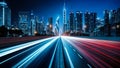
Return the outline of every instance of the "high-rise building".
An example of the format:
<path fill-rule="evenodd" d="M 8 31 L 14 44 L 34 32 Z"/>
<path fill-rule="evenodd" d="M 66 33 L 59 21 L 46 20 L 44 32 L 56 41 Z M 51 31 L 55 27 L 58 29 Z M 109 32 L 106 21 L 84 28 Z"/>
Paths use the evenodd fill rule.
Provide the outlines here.
<path fill-rule="evenodd" d="M 117 14 L 116 23 L 120 23 L 120 8 L 117 9 Z"/>
<path fill-rule="evenodd" d="M 10 8 L 6 5 L 8 4 L 4 2 L 0 2 L 0 26 L 4 26 L 9 27 L 11 26 L 11 11 Z"/>
<path fill-rule="evenodd" d="M 117 15 L 116 28 L 116 36 L 120 36 L 120 8 L 118 8 L 117 11 Z"/>
<path fill-rule="evenodd" d="M 53 35 L 53 18 L 51 17 L 49 19 L 48 17 L 47 29 L 47 33 L 46 31 L 47 35 Z"/>
<path fill-rule="evenodd" d="M 53 18 L 51 16 L 48 20 L 49 24 L 49 31 L 52 32 L 53 32 Z"/>
<path fill-rule="evenodd" d="M 115 10 L 111 10 L 110 15 L 110 24 L 112 24 L 116 23 L 116 18 L 117 20 L 116 16 L 117 18 L 117 11 Z"/>
<path fill-rule="evenodd" d="M 110 11 L 106 10 L 104 12 L 104 24 L 109 24 L 109 12 Z"/>
<path fill-rule="evenodd" d="M 69 18 L 70 22 L 69 20 L 70 26 L 70 31 L 73 32 L 76 30 L 75 26 L 76 26 L 75 22 L 74 18 L 75 20 L 74 15 L 74 13 L 72 12 L 70 12 L 69 16 L 71 16 Z"/>
<path fill-rule="evenodd" d="M 34 36 L 36 32 L 36 21 L 35 16 L 33 12 L 34 11 L 31 11 L 30 20 L 30 26 L 28 26 L 30 29 L 29 35 L 30 35 Z"/>
<path fill-rule="evenodd" d="M 44 33 L 44 22 L 42 20 L 41 22 L 37 22 L 36 25 L 36 30 L 38 33 L 39 34 L 43 35 Z"/>
<path fill-rule="evenodd" d="M 77 32 L 81 32 L 82 30 L 82 13 L 79 11 L 77 11 L 76 14 L 76 23 L 77 27 L 76 25 L 76 30 Z"/>
<path fill-rule="evenodd" d="M 23 12 L 19 12 L 19 27 L 23 32 L 25 35 L 29 35 L 31 31 L 30 28 L 31 24 L 30 26 L 30 17 L 31 13 L 28 11 L 21 11 Z"/>
<path fill-rule="evenodd" d="M 88 33 L 89 33 L 90 27 L 90 22 L 89 24 L 90 20 L 90 13 L 88 12 L 86 12 L 84 16 L 85 18 L 84 17 L 85 21 L 85 32 Z"/>
<path fill-rule="evenodd" d="M 70 30 L 70 23 L 68 19 L 67 24 L 67 32 L 71 31 Z"/>
<path fill-rule="evenodd" d="M 104 20 L 100 18 L 97 18 L 96 21 L 96 28 L 98 28 L 104 25 Z"/>
<path fill-rule="evenodd" d="M 106 10 L 104 12 L 104 25 L 105 23 L 104 28 L 104 35 L 106 36 L 110 36 L 111 35 L 110 31 L 111 33 L 110 29 L 110 25 L 109 18 L 109 12 L 110 11 Z"/>
<path fill-rule="evenodd" d="M 97 13 L 91 12 L 92 13 L 86 12 L 84 16 L 85 16 L 85 32 L 89 34 L 90 34 L 94 31 L 96 27 L 96 23 Z"/>
<path fill-rule="evenodd" d="M 59 15 L 56 20 L 55 29 L 55 35 L 60 35 L 60 31 L 59 22 Z"/>
<path fill-rule="evenodd" d="M 66 9 L 65 4 L 64 2 L 63 13 L 63 32 L 66 32 L 67 31 L 67 27 L 66 16 Z"/>
<path fill-rule="evenodd" d="M 89 32 L 93 32 L 96 27 L 96 23 L 97 13 L 90 13 L 90 18 L 89 23 L 90 27 Z"/>

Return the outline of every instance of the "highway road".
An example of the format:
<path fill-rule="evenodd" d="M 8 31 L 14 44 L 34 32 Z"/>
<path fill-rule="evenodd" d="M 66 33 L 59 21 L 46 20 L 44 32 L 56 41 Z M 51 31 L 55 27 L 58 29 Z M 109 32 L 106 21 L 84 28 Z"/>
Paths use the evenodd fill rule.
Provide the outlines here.
<path fill-rule="evenodd" d="M 15 45 L 10 47 L 4 48 L 0 50 L 0 68 L 120 68 L 120 42 L 112 41 L 98 40 L 94 39 L 80 38 L 75 37 L 61 36 L 55 36 L 57 37 L 53 37 L 37 40 L 28 42 L 23 44 Z"/>

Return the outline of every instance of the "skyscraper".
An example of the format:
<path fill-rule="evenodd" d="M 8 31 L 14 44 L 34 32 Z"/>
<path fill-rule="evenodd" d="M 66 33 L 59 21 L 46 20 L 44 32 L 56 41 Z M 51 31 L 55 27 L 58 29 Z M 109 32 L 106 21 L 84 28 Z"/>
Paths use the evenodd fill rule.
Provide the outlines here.
<path fill-rule="evenodd" d="M 49 35 L 53 35 L 53 18 L 51 16 L 49 19 L 48 17 L 47 29 L 47 34 Z"/>
<path fill-rule="evenodd" d="M 117 22 L 116 26 L 117 30 L 116 28 L 116 35 L 119 36 L 120 36 L 120 8 L 118 8 L 117 11 L 117 19 L 116 24 Z"/>
<path fill-rule="evenodd" d="M 67 27 L 66 16 L 66 9 L 65 4 L 64 2 L 63 13 L 63 32 L 66 32 L 67 31 Z"/>
<path fill-rule="evenodd" d="M 74 32 L 75 28 L 75 24 L 74 20 L 75 18 L 74 17 L 74 13 L 72 12 L 70 12 L 69 16 L 71 16 L 69 18 L 70 22 L 69 20 L 70 26 L 70 31 Z"/>
<path fill-rule="evenodd" d="M 70 30 L 70 23 L 68 19 L 67 21 L 67 32 L 71 31 Z"/>
<path fill-rule="evenodd" d="M 90 18 L 89 23 L 90 27 L 89 32 L 91 32 L 92 33 L 96 27 L 96 23 L 97 13 L 93 13 L 95 12 L 91 13 L 90 14 Z"/>
<path fill-rule="evenodd" d="M 32 12 L 34 11 L 31 11 L 30 20 L 30 26 L 28 26 L 30 29 L 29 35 L 30 35 L 34 36 L 36 32 L 36 22 L 38 22 L 36 18 L 38 17 L 35 17 L 34 13 Z"/>
<path fill-rule="evenodd" d="M 104 25 L 105 23 L 104 27 L 104 31 L 105 35 L 104 33 L 105 36 L 110 36 L 111 35 L 110 31 L 111 33 L 110 29 L 110 25 L 109 18 L 109 12 L 110 11 L 106 10 L 104 12 Z"/>
<path fill-rule="evenodd" d="M 110 11 L 106 10 L 104 12 L 104 24 L 109 24 L 109 12 Z"/>
<path fill-rule="evenodd" d="M 29 28 L 30 24 L 30 14 L 32 14 L 28 11 L 21 11 L 23 12 L 19 12 L 19 27 L 23 32 L 26 36 L 27 35 L 30 33 L 30 26 Z"/>
<path fill-rule="evenodd" d="M 44 22 L 42 21 L 38 22 L 36 22 L 36 32 L 37 30 L 38 34 L 43 35 L 44 34 L 45 36 L 44 29 Z"/>
<path fill-rule="evenodd" d="M 55 35 L 60 35 L 60 31 L 59 22 L 59 15 L 56 20 L 55 29 Z"/>
<path fill-rule="evenodd" d="M 117 16 L 116 23 L 120 23 L 120 8 L 118 8 L 117 11 Z"/>
<path fill-rule="evenodd" d="M 117 15 L 116 16 L 117 12 L 116 10 L 112 10 L 110 13 L 110 24 L 112 24 L 116 23 L 116 19 Z"/>
<path fill-rule="evenodd" d="M 11 11 L 9 7 L 8 8 L 7 3 L 3 2 L 0 2 L 0 26 L 5 25 L 3 26 L 10 27 L 11 25 Z"/>
<path fill-rule="evenodd" d="M 49 24 L 49 29 L 51 33 L 53 29 L 53 18 L 51 16 L 48 20 Z"/>
<path fill-rule="evenodd" d="M 76 14 L 76 23 L 77 27 L 76 28 L 77 32 L 81 32 L 82 30 L 82 13 L 79 11 L 77 11 Z"/>
<path fill-rule="evenodd" d="M 85 32 L 88 33 L 89 33 L 90 27 L 90 22 L 89 24 L 90 20 L 90 13 L 88 12 L 86 12 L 84 16 L 85 18 L 84 17 L 85 21 Z"/>
<path fill-rule="evenodd" d="M 85 15 L 85 32 L 89 34 L 92 34 L 94 30 L 96 27 L 96 23 L 97 13 L 91 12 L 92 13 L 86 12 Z"/>

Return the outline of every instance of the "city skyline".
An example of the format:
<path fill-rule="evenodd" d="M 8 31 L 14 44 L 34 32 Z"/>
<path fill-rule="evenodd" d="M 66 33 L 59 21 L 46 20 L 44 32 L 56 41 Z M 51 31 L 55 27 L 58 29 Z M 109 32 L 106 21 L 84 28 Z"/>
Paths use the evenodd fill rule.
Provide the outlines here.
<path fill-rule="evenodd" d="M 11 0 L 13 1 L 6 0 L 6 3 L 7 1 L 9 7 L 11 8 L 12 14 L 13 17 L 17 17 L 16 16 L 19 11 L 29 11 L 33 10 L 36 16 L 37 14 L 40 17 L 44 17 L 46 22 L 47 22 L 47 19 L 52 16 L 54 20 L 52 21 L 55 22 L 57 16 L 60 16 L 60 21 L 63 25 L 63 20 L 62 16 L 63 14 L 62 10 L 63 12 L 64 2 L 66 3 L 66 11 L 67 9 L 66 14 L 67 20 L 69 19 L 69 15 L 70 11 L 73 11 L 75 13 L 76 11 L 80 11 L 84 13 L 87 11 L 90 12 L 96 12 L 99 18 L 103 18 L 103 12 L 105 9 L 110 10 L 114 9 L 119 8 L 120 5 L 119 0 L 96 0 L 98 1 L 94 0 L 89 1 L 87 0 L 75 0 L 77 1 L 71 0 L 54 0 L 56 1 L 50 0 L 45 0 L 43 1 L 39 0 L 41 1 L 36 0 L 32 1 L 33 0 Z M 14 21 L 17 19 L 12 19 L 12 21 Z"/>
<path fill-rule="evenodd" d="M 34 10 L 31 9 L 33 8 L 29 6 L 29 8 L 32 10 L 25 9 L 24 11 L 24 6 L 22 11 L 18 6 L 16 7 L 18 7 L 20 11 L 16 11 L 17 13 L 17 15 L 15 12 L 13 15 L 13 13 L 15 10 L 15 8 L 13 12 L 12 9 L 10 5 L 5 2 L 7 1 L 1 2 L 1 15 L 2 13 L 1 19 L 3 20 L 3 25 L 7 26 L 7 28 L 10 27 L 8 28 L 13 28 L 13 27 L 21 29 L 25 35 L 30 35 L 34 36 L 37 33 L 41 34 L 44 33 L 45 30 L 47 35 L 48 34 L 53 35 L 56 29 L 55 28 L 57 27 L 57 32 L 58 30 L 59 35 L 62 34 L 67 34 L 65 33 L 74 34 L 72 33 L 80 34 L 84 32 L 88 34 L 94 33 L 98 27 L 98 26 L 102 27 L 107 26 L 107 28 L 112 28 L 111 26 L 109 27 L 109 23 L 110 24 L 113 25 L 110 23 L 111 21 L 113 24 L 118 23 L 119 23 L 119 19 L 116 18 L 119 18 L 119 8 L 117 8 L 110 10 L 106 9 L 101 12 L 105 12 L 104 13 L 100 15 L 103 15 L 103 18 L 99 18 L 99 13 L 95 11 L 89 12 L 91 11 L 87 11 L 83 12 L 79 10 L 75 10 L 75 12 L 71 10 L 71 11 L 68 10 L 68 6 L 66 5 L 69 5 L 67 1 L 69 0 L 60 1 L 60 3 L 63 2 L 62 9 L 62 14 L 58 15 L 56 16 L 58 17 L 53 16 L 54 14 L 52 15 L 53 14 L 48 12 L 50 11 L 47 11 L 48 14 L 52 14 L 49 17 L 45 16 L 40 17 L 39 13 L 37 16 Z M 8 14 L 13 16 L 10 16 L 10 22 L 12 19 L 11 26 L 6 25 L 8 24 L 4 24 L 5 23 L 4 20 L 7 20 L 6 15 L 9 12 L 4 12 L 6 11 L 6 7 L 10 9 L 11 11 L 12 12 Z M 71 5 L 75 4 L 74 3 L 70 5 L 72 9 L 73 5 L 72 7 Z M 16 16 L 18 17 L 14 17 L 15 14 L 16 14 Z M 45 8 L 42 10 L 46 9 L 48 8 Z M 77 8 L 80 6 L 76 7 Z M 16 21 L 13 20 L 15 19 Z M 9 24 L 8 21 L 7 23 Z M 42 30 L 40 29 L 43 28 Z M 110 32 L 109 30 L 108 33 Z M 21 6 L 20 4 L 19 6 Z M 59 16 L 59 20 L 58 18 Z M 110 22 L 108 21 L 110 20 Z M 57 22 L 57 26 L 56 25 Z M 106 24 L 107 22 L 108 24 Z M 75 8 L 75 5 L 74 6 Z M 58 9 L 59 11 L 59 8 Z M 116 21 L 118 22 L 115 22 Z M 100 25 L 97 25 L 98 24 Z"/>

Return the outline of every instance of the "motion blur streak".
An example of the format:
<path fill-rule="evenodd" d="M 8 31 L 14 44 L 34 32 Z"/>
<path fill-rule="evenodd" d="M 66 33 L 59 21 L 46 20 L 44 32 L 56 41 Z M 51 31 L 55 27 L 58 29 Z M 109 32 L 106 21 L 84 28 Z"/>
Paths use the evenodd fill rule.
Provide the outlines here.
<path fill-rule="evenodd" d="M 58 37 L 56 37 L 56 38 L 46 44 L 35 51 L 25 58 L 18 63 L 14 66 L 12 67 L 14 68 L 18 68 L 27 67 L 27 65 L 28 65 L 40 54 L 48 47 L 57 40 Z"/>
<path fill-rule="evenodd" d="M 45 38 L 47 39 L 32 41 L 34 42 L 30 42 L 23 44 L 19 45 L 15 45 L 11 47 L 3 49 L 0 52 L 1 52 L 0 56 L 0 62 L 1 68 L 9 68 L 7 67 L 14 68 L 120 68 L 120 42 L 114 41 L 110 41 L 102 40 L 92 39 L 76 37 L 60 36 L 56 36 L 58 37 Z"/>
<path fill-rule="evenodd" d="M 70 57 L 68 52 L 66 48 L 65 49 L 66 53 L 68 57 L 71 68 L 74 68 L 73 64 Z"/>
<path fill-rule="evenodd" d="M 26 43 L 25 44 L 15 45 L 17 46 L 10 47 L 0 50 L 0 57 L 4 56 L 9 54 L 20 50 L 34 45 L 42 42 L 47 40 L 55 38 L 56 37 L 51 37 L 53 38 L 49 38 L 35 41 Z"/>
<path fill-rule="evenodd" d="M 66 46 L 65 42 L 63 37 L 61 35 L 61 37 L 63 44 L 65 51 L 69 61 L 70 65 L 71 68 L 74 68 L 74 66 L 70 57 L 67 49 L 65 46 Z"/>
<path fill-rule="evenodd" d="M 51 59 L 49 66 L 49 68 L 52 68 L 52 65 L 55 55 L 58 44 L 58 40 L 57 43 L 55 47 L 54 52 Z"/>
<path fill-rule="evenodd" d="M 73 37 L 69 37 L 65 36 L 63 38 L 66 40 L 76 48 L 79 50 L 79 51 L 83 56 L 84 57 L 90 62 L 91 62 L 92 65 L 96 68 L 111 68 L 115 67 L 116 68 L 120 68 L 120 57 L 119 59 L 120 55 L 120 42 L 114 41 L 99 40 L 95 39 L 80 38 Z"/>

